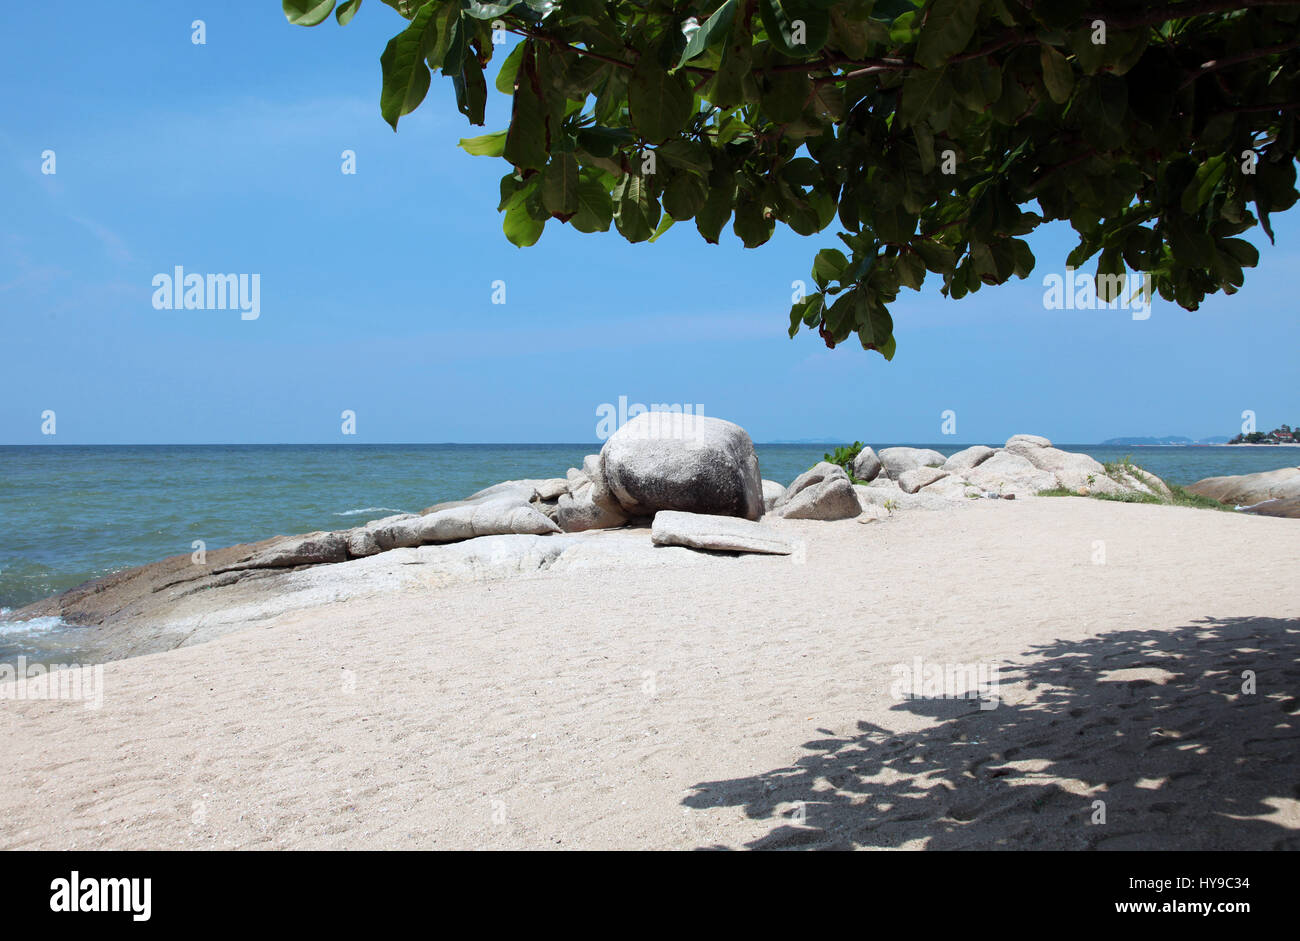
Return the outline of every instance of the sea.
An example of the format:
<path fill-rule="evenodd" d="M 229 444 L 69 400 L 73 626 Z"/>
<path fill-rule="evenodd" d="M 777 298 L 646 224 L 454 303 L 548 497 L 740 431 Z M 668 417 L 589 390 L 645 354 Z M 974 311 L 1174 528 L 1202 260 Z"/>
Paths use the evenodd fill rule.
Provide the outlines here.
<path fill-rule="evenodd" d="M 559 477 L 600 448 L 598 443 L 551 444 L 0 446 L 0 659 L 29 646 L 39 634 L 58 629 L 57 623 L 6 621 L 12 609 L 119 570 L 191 551 L 196 540 L 211 549 L 260 540 L 273 535 L 348 528 L 394 513 L 418 511 L 434 503 L 459 498 L 505 479 Z M 1087 453 L 1103 463 L 1131 456 L 1133 461 L 1172 483 L 1187 484 L 1204 477 L 1255 472 L 1300 464 L 1300 452 L 1291 448 L 1240 448 L 1216 446 L 1111 447 L 1064 444 L 1063 449 Z M 785 484 L 842 443 L 757 444 L 761 474 Z M 913 444 L 951 454 L 967 444 Z"/>

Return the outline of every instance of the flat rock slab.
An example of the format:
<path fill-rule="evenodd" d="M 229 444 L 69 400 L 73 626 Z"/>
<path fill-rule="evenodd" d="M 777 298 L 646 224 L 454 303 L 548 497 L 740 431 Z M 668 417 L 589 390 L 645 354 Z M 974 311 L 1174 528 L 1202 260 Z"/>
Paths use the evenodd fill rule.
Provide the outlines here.
<path fill-rule="evenodd" d="M 745 552 L 786 555 L 793 551 L 793 543 L 777 531 L 761 523 L 735 517 L 674 511 L 660 511 L 655 515 L 651 533 L 653 544 L 660 546 L 679 546 L 705 550 Z"/>

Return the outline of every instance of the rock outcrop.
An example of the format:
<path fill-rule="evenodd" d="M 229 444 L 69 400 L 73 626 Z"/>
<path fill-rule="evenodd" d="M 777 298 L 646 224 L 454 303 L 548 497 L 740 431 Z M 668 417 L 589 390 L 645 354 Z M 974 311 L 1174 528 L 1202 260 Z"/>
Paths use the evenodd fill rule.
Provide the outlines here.
<path fill-rule="evenodd" d="M 1271 500 L 1300 498 L 1300 467 L 1287 467 L 1271 471 L 1241 475 L 1205 478 L 1186 487 L 1189 492 L 1232 505 L 1249 506 Z"/>

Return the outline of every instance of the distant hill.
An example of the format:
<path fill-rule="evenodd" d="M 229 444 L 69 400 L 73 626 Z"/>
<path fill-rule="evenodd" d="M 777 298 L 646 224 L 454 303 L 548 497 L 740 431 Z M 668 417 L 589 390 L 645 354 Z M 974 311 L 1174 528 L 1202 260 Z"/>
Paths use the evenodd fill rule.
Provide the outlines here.
<path fill-rule="evenodd" d="M 1099 443 L 1104 446 L 1148 446 L 1171 445 L 1188 445 L 1196 443 L 1193 439 L 1181 436 L 1165 436 L 1163 437 L 1119 437 L 1105 440 Z"/>
<path fill-rule="evenodd" d="M 1226 444 L 1230 439 L 1226 436 L 1219 435 L 1195 440 L 1183 436 L 1143 437 L 1118 437 L 1099 442 L 1103 446 L 1166 446 Z"/>

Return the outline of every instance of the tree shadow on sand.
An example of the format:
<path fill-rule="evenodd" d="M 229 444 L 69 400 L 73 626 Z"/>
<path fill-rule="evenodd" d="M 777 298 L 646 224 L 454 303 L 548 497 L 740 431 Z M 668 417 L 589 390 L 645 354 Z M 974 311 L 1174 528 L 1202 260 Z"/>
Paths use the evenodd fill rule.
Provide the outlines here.
<path fill-rule="evenodd" d="M 1300 849 L 1300 618 L 1206 618 L 1176 630 L 1120 631 L 1082 641 L 1035 646 L 1000 674 L 1003 702 L 983 712 L 973 700 L 908 699 L 891 708 L 938 720 L 921 731 L 900 733 L 861 721 L 853 737 L 829 737 L 804 743 L 808 754 L 794 764 L 741 779 L 700 783 L 682 803 L 694 809 L 740 806 L 751 819 L 772 821 L 773 830 L 746 845 L 753 849 L 888 848 L 923 842 L 929 848 Z M 1256 693 L 1243 693 L 1243 672 L 1254 671 Z M 1105 802 L 1105 823 L 1095 821 L 1097 800 Z"/>

